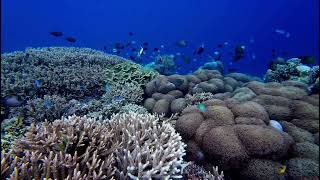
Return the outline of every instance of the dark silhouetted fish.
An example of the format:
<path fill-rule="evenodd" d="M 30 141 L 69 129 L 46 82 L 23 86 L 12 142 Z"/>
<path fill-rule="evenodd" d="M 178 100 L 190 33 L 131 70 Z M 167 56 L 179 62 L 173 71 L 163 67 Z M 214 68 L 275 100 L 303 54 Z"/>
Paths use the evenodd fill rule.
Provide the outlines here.
<path fill-rule="evenodd" d="M 61 37 L 63 34 L 63 32 L 50 32 L 50 35 L 57 37 Z"/>
<path fill-rule="evenodd" d="M 228 72 L 230 73 L 237 72 L 239 70 L 236 68 L 228 68 Z"/>
<path fill-rule="evenodd" d="M 135 34 L 132 32 L 127 33 L 130 35 L 128 36 L 133 36 Z"/>
<path fill-rule="evenodd" d="M 115 42 L 114 48 L 119 49 L 124 49 L 124 45 L 118 42 L 116 44 Z"/>
<path fill-rule="evenodd" d="M 107 50 L 107 47 L 105 46 L 102 48 L 105 50 Z"/>
<path fill-rule="evenodd" d="M 144 46 L 148 46 L 150 44 L 148 42 L 144 42 L 143 45 Z"/>
<path fill-rule="evenodd" d="M 204 44 L 201 45 L 201 46 L 194 51 L 193 55 L 197 55 L 195 54 L 199 55 L 203 53 L 204 51 Z"/>
<path fill-rule="evenodd" d="M 180 40 L 176 42 L 176 46 L 183 48 L 188 46 L 188 42 L 185 40 Z"/>
<path fill-rule="evenodd" d="M 130 54 L 129 59 L 134 60 L 135 60 L 135 57 L 131 55 Z"/>
<path fill-rule="evenodd" d="M 154 48 L 153 50 L 154 52 L 158 52 L 160 50 L 158 48 Z"/>
<path fill-rule="evenodd" d="M 217 46 L 218 48 L 222 48 L 224 46 L 222 44 L 218 44 Z"/>
<path fill-rule="evenodd" d="M 182 55 L 183 62 L 186 64 L 189 64 L 191 60 L 190 59 L 188 56 L 184 55 Z"/>
<path fill-rule="evenodd" d="M 134 52 L 138 50 L 136 48 L 132 48 L 132 49 L 130 50 Z"/>
<path fill-rule="evenodd" d="M 72 43 L 76 42 L 76 39 L 72 37 L 66 37 L 65 40 L 67 40 L 67 41 Z"/>
<path fill-rule="evenodd" d="M 234 50 L 234 54 L 233 61 L 238 61 L 244 57 L 245 51 L 244 52 L 245 47 L 243 46 L 237 46 Z"/>
<path fill-rule="evenodd" d="M 272 58 L 276 58 L 277 54 L 275 49 L 272 49 Z"/>
<path fill-rule="evenodd" d="M 131 42 L 127 42 L 125 45 L 125 47 L 129 47 L 131 44 Z"/>
<path fill-rule="evenodd" d="M 297 58 L 301 59 L 301 63 L 308 65 L 314 64 L 315 62 L 315 60 L 314 56 L 300 56 Z"/>

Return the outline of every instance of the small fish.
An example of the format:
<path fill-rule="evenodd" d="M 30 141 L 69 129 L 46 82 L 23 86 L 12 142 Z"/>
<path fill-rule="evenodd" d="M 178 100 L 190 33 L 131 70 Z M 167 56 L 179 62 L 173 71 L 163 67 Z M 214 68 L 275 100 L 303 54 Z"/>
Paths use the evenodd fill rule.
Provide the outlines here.
<path fill-rule="evenodd" d="M 76 39 L 72 37 L 66 37 L 65 40 L 72 43 L 76 42 Z"/>
<path fill-rule="evenodd" d="M 131 44 L 136 44 L 136 41 L 131 41 Z"/>
<path fill-rule="evenodd" d="M 275 58 L 276 58 L 277 54 L 275 49 L 272 49 L 272 57 Z"/>
<path fill-rule="evenodd" d="M 105 50 L 107 50 L 107 47 L 105 46 L 102 48 Z"/>
<path fill-rule="evenodd" d="M 40 80 L 34 80 L 34 84 L 36 88 L 40 88 L 41 87 L 41 83 Z"/>
<path fill-rule="evenodd" d="M 223 44 L 218 44 L 217 46 L 218 48 L 222 48 L 223 46 Z"/>
<path fill-rule="evenodd" d="M 158 48 L 154 48 L 153 50 L 154 52 L 158 52 L 160 50 Z"/>
<path fill-rule="evenodd" d="M 148 46 L 150 44 L 148 42 L 144 42 L 143 45 L 144 46 Z"/>
<path fill-rule="evenodd" d="M 49 34 L 56 37 L 61 37 L 63 34 L 63 32 L 59 32 L 55 31 L 54 32 L 50 32 Z"/>
<path fill-rule="evenodd" d="M 46 98 L 44 101 L 44 105 L 45 109 L 50 109 L 52 105 L 52 102 L 48 99 Z"/>
<path fill-rule="evenodd" d="M 219 55 L 221 53 L 219 51 L 215 51 L 214 54 L 215 55 Z"/>
<path fill-rule="evenodd" d="M 130 35 L 128 36 L 133 36 L 135 34 L 132 32 L 127 33 Z"/>
<path fill-rule="evenodd" d="M 207 110 L 206 106 L 202 103 L 199 103 L 197 106 L 198 109 L 202 112 L 206 112 Z"/>
<path fill-rule="evenodd" d="M 107 82 L 105 85 L 105 93 L 107 94 L 111 92 L 111 88 L 109 84 Z"/>
<path fill-rule="evenodd" d="M 133 52 L 137 51 L 137 49 L 133 47 L 131 50 Z"/>
<path fill-rule="evenodd" d="M 301 63 L 308 65 L 310 65 L 315 63 L 315 57 L 313 56 L 300 56 L 297 58 L 301 59 Z"/>
<path fill-rule="evenodd" d="M 114 48 L 119 49 L 124 49 L 124 45 L 118 42 L 116 44 L 115 42 Z"/>
<path fill-rule="evenodd" d="M 224 42 L 224 44 L 226 47 L 229 43 L 228 42 Z"/>
<path fill-rule="evenodd" d="M 142 46 L 139 51 L 137 56 L 139 57 L 143 54 L 144 50 L 144 48 Z"/>
<path fill-rule="evenodd" d="M 162 49 L 166 47 L 163 45 L 160 46 Z"/>
<path fill-rule="evenodd" d="M 177 51 L 176 56 L 181 56 L 181 54 L 182 53 L 178 52 Z"/>
<path fill-rule="evenodd" d="M 10 97 L 6 97 L 4 100 L 4 104 L 5 106 L 14 107 L 15 107 L 19 106 L 23 103 L 19 101 L 18 98 L 19 97 L 13 96 L 8 96 Z"/>
<path fill-rule="evenodd" d="M 286 166 L 282 165 L 280 168 L 280 174 L 285 174 L 286 172 Z"/>
<path fill-rule="evenodd" d="M 131 42 L 127 42 L 125 45 L 125 47 L 129 47 L 131 44 Z"/>
<path fill-rule="evenodd" d="M 230 73 L 237 72 L 239 70 L 236 68 L 228 68 L 228 72 Z"/>
<path fill-rule="evenodd" d="M 201 46 L 194 51 L 193 55 L 197 54 L 198 55 L 202 54 L 204 51 L 204 44 L 201 45 Z"/>
<path fill-rule="evenodd" d="M 285 36 L 287 38 L 291 37 L 290 36 L 290 33 L 284 30 L 280 29 L 275 29 L 275 31 L 277 34 Z"/>
<path fill-rule="evenodd" d="M 255 53 L 253 53 L 252 52 L 251 57 L 254 61 L 256 58 L 256 57 Z"/>
<path fill-rule="evenodd" d="M 131 55 L 130 54 L 129 59 L 134 60 L 135 60 L 135 57 Z"/>
<path fill-rule="evenodd" d="M 112 97 L 112 100 L 117 101 L 120 102 L 118 101 L 123 101 L 124 99 L 124 97 L 122 96 L 116 96 Z"/>
<path fill-rule="evenodd" d="M 237 61 L 243 58 L 244 56 L 244 51 L 245 53 L 244 49 L 245 51 L 245 46 L 237 46 L 234 50 L 234 54 L 233 61 Z"/>
<path fill-rule="evenodd" d="M 249 40 L 250 43 L 254 43 L 255 41 L 253 37 L 252 36 Z"/>
<path fill-rule="evenodd" d="M 176 46 L 183 48 L 187 47 L 188 46 L 188 42 L 185 40 L 180 40 L 176 42 Z"/>

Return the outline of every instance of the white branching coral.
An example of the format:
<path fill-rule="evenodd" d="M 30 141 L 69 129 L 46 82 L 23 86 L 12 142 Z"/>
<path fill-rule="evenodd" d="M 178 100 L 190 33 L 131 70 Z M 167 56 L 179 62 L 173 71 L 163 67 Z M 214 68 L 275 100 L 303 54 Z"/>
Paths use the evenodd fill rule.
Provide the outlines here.
<path fill-rule="evenodd" d="M 169 123 L 165 122 L 159 123 L 159 118 L 157 115 L 145 114 L 139 114 L 131 112 L 127 114 L 116 114 L 111 120 L 112 127 L 118 127 L 115 131 L 116 136 L 120 138 L 123 146 L 122 148 L 116 151 L 117 169 L 116 173 L 119 179 L 129 179 L 127 178 L 136 179 L 166 179 L 181 174 L 183 169 L 186 165 L 183 161 L 183 157 L 185 154 L 185 144 L 181 141 L 181 137 Z"/>
<path fill-rule="evenodd" d="M 183 170 L 186 165 L 182 158 L 185 154 L 185 144 L 181 141 L 181 137 L 174 129 L 171 124 L 164 122 L 160 122 L 158 116 L 149 114 L 138 114 L 131 111 L 125 114 L 120 114 L 114 115 L 109 121 L 98 121 L 85 117 L 71 116 L 67 118 L 55 121 L 51 123 L 44 122 L 39 126 L 32 126 L 25 136 L 20 140 L 16 140 L 12 150 L 9 152 L 3 152 L 1 156 L 1 177 L 5 178 L 18 179 L 30 178 L 39 179 L 103 179 L 111 179 L 116 177 L 119 179 L 165 179 L 177 177 L 182 175 Z"/>

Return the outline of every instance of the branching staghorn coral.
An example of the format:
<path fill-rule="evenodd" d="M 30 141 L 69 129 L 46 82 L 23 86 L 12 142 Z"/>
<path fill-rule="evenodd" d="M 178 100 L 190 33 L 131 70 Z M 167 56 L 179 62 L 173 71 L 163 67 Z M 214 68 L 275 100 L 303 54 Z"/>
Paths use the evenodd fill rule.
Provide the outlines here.
<path fill-rule="evenodd" d="M 40 179 L 46 178 L 61 179 L 96 179 L 111 178 L 115 170 L 113 165 L 114 161 L 113 153 L 121 144 L 115 139 L 113 129 L 107 124 L 98 122 L 93 119 L 88 119 L 75 116 L 72 116 L 67 119 L 57 120 L 52 123 L 45 122 L 40 126 L 33 125 L 27 133 L 25 139 L 17 140 L 14 145 L 12 151 L 2 155 L 2 160 L 1 164 L 2 168 L 1 176 L 19 179 L 29 178 Z"/>
<path fill-rule="evenodd" d="M 182 158 L 185 154 L 184 148 L 186 145 L 181 141 L 181 137 L 169 123 L 158 124 L 159 117 L 155 115 L 145 114 L 139 114 L 131 112 L 127 114 L 116 114 L 111 120 L 112 127 L 118 127 L 115 131 L 115 135 L 120 138 L 123 146 L 122 148 L 116 151 L 117 167 L 117 176 L 121 179 L 154 179 L 152 178 L 161 179 L 167 179 L 176 175 L 181 175 L 183 169 L 185 165 Z"/>
<path fill-rule="evenodd" d="M 117 177 L 121 179 L 135 178 L 146 179 L 156 178 L 167 179 L 176 175 L 181 175 L 186 164 L 183 162 L 182 157 L 185 153 L 184 149 L 186 145 L 182 142 L 180 136 L 169 123 L 159 123 L 159 116 L 148 114 L 139 114 L 130 112 L 126 114 L 118 114 L 112 117 L 110 121 L 99 122 L 94 119 L 88 119 L 84 117 L 71 116 L 67 119 L 57 120 L 51 123 L 43 122 L 41 126 L 32 125 L 25 138 L 16 141 L 11 151 L 7 153 L 3 152 L 1 158 L 1 177 L 15 179 L 29 179 L 70 179 L 74 180 L 81 179 L 111 179 Z"/>

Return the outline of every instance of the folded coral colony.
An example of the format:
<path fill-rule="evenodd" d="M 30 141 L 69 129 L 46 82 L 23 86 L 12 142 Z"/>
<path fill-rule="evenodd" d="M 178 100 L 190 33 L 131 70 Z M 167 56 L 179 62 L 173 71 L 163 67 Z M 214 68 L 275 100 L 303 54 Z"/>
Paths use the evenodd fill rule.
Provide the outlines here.
<path fill-rule="evenodd" d="M 207 69 L 203 67 L 192 73 L 185 75 L 163 73 L 156 67 L 139 65 L 121 57 L 86 48 L 49 47 L 51 48 L 29 48 L 22 52 L 18 51 L 1 55 L 1 151 L 1 179 L 8 179 L 127 179 L 209 179 L 213 180 L 232 179 L 319 179 L 319 66 L 310 67 L 302 64 L 300 59 L 294 58 L 272 66 L 266 73 L 263 79 L 240 73 L 223 74 L 223 67 Z M 160 69 L 169 69 L 170 63 L 162 63 Z"/>

